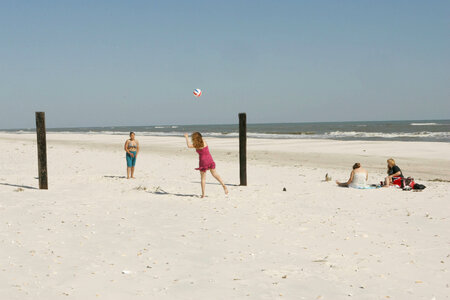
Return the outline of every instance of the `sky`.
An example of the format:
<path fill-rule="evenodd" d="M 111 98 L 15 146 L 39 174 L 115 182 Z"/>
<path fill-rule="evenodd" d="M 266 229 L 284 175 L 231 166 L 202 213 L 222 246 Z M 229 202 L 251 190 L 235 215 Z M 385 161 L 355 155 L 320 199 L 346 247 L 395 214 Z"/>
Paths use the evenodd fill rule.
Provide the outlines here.
<path fill-rule="evenodd" d="M 0 129 L 34 128 L 34 111 L 45 111 L 47 127 L 129 126 L 169 124 L 236 124 L 238 112 L 247 112 L 248 123 L 450 119 L 450 1 L 299 1 L 235 0 L 175 1 L 10 1 L 0 1 Z M 201 98 L 194 98 L 192 91 L 197 88 L 204 90 Z"/>

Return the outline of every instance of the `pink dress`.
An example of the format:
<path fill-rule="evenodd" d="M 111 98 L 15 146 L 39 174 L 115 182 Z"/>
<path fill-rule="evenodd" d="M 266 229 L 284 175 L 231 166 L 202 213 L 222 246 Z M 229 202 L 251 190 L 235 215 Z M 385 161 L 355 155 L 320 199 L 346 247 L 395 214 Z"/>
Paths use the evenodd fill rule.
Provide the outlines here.
<path fill-rule="evenodd" d="M 215 169 L 215 163 L 209 151 L 209 149 L 207 145 L 206 147 L 205 147 L 201 149 L 196 149 L 196 151 L 199 155 L 199 168 L 196 168 L 196 170 L 201 170 L 199 171 L 205 172 L 210 169 Z"/>

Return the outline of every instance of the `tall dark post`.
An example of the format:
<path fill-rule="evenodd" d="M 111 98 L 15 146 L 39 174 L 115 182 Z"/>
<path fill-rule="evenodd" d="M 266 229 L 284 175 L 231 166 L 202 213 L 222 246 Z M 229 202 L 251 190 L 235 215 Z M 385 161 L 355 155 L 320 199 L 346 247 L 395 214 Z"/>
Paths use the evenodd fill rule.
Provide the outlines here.
<path fill-rule="evenodd" d="M 243 186 L 247 186 L 247 170 L 246 166 L 247 166 L 246 162 L 247 144 L 247 134 L 246 117 L 246 113 L 239 113 L 239 147 L 240 169 L 240 185 Z"/>
<path fill-rule="evenodd" d="M 39 183 L 39 189 L 48 189 L 47 161 L 46 136 L 45 116 L 45 112 L 35 112 L 36 120 L 36 127 L 37 139 L 38 161 Z"/>

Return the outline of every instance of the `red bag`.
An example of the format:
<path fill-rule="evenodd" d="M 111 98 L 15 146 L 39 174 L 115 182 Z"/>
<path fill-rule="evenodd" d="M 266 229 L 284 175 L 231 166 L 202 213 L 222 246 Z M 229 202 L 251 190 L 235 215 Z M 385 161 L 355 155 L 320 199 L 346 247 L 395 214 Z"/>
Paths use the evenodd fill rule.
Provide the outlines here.
<path fill-rule="evenodd" d="M 400 188 L 404 188 L 410 186 L 408 187 L 414 188 L 415 182 L 414 183 L 414 178 L 408 177 L 407 178 L 401 177 L 393 177 L 393 179 L 392 183 L 395 185 L 399 186 Z"/>
<path fill-rule="evenodd" d="M 405 178 L 404 177 L 402 182 L 404 184 L 401 186 L 402 188 L 409 187 L 412 189 L 413 189 L 415 184 L 414 179 L 415 178 L 409 177 Z"/>
<path fill-rule="evenodd" d="M 399 177 L 393 177 L 392 180 L 392 184 L 394 185 L 398 185 L 396 186 L 402 187 L 403 183 L 403 179 L 405 178 Z"/>

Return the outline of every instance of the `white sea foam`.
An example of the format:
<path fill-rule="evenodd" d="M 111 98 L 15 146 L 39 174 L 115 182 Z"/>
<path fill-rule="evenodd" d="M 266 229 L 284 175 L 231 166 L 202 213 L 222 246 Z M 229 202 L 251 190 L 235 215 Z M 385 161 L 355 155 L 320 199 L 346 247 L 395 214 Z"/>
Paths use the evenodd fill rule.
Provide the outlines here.
<path fill-rule="evenodd" d="M 256 133 L 248 132 L 246 137 L 253 138 L 280 139 L 287 139 L 310 138 L 317 138 L 324 137 L 323 135 L 307 134 L 302 135 L 296 134 L 286 134 Z M 183 136 L 185 132 L 173 131 L 169 132 L 145 131 L 136 131 L 136 136 Z M 55 132 L 66 134 L 66 133 L 77 134 L 95 134 L 118 135 L 128 135 L 130 132 L 120 131 L 98 131 L 78 132 L 72 131 L 74 132 Z M 235 138 L 239 136 L 239 133 L 235 132 L 226 133 L 220 132 L 205 132 L 201 134 L 205 137 L 231 138 Z"/>
<path fill-rule="evenodd" d="M 330 132 L 324 135 L 334 138 L 343 138 L 347 137 L 364 138 L 386 138 L 390 139 L 395 138 L 422 138 L 426 137 L 435 138 L 441 138 L 446 139 L 450 138 L 450 132 L 425 132 L 427 131 L 419 132 L 407 133 L 401 132 L 393 133 L 371 132 L 341 131 Z"/>
<path fill-rule="evenodd" d="M 36 131 L 34 130 L 29 129 L 31 130 L 26 129 L 28 130 L 1 130 L 0 133 L 5 134 L 36 134 Z"/>
<path fill-rule="evenodd" d="M 411 126 L 432 126 L 441 125 L 445 125 L 445 124 L 429 123 L 410 123 Z"/>
<path fill-rule="evenodd" d="M 394 139 L 419 140 L 421 139 L 450 141 L 450 132 L 431 132 L 427 131 L 413 132 L 397 132 L 393 133 L 373 132 L 351 131 L 334 131 L 321 134 L 299 133 L 295 134 L 248 132 L 246 137 L 253 138 L 276 139 L 318 139 L 322 138 L 329 139 Z M 128 136 L 129 132 L 127 131 L 115 131 L 109 130 L 97 131 L 93 130 L 87 131 L 51 131 L 51 130 L 46 133 L 53 134 L 83 134 L 94 135 L 99 134 Z M 151 131 L 136 131 L 136 136 L 183 136 L 185 132 L 175 131 L 165 132 Z M 239 133 L 235 132 L 202 132 L 203 136 L 207 137 L 228 138 L 235 138 L 239 136 Z M 34 130 L 19 130 L 17 131 L 5 131 L 2 133 L 19 134 L 27 134 L 34 133 Z"/>

